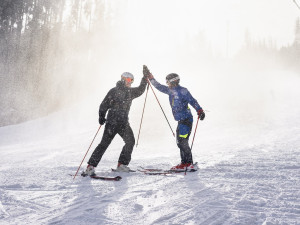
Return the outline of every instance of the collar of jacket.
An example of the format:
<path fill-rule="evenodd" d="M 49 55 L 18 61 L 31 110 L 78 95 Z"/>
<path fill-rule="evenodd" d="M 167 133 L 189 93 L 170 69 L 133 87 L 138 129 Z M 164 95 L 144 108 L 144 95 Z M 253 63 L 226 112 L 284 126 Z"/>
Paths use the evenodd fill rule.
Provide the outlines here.
<path fill-rule="evenodd" d="M 129 88 L 127 87 L 126 87 L 125 83 L 123 81 L 119 81 L 116 83 L 116 87 L 119 89 L 120 89 L 124 90 Z"/>
<path fill-rule="evenodd" d="M 180 87 L 179 83 L 178 85 L 173 86 L 172 85 L 169 89 L 173 90 L 179 88 Z"/>

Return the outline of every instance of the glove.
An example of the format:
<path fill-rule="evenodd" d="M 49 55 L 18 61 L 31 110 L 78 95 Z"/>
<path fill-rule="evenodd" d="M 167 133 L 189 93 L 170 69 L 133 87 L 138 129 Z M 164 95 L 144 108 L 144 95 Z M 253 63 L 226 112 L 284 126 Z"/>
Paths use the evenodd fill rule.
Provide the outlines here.
<path fill-rule="evenodd" d="M 198 109 L 197 115 L 198 113 L 198 118 L 200 118 L 200 120 L 204 120 L 205 116 L 205 114 L 203 110 L 204 109 L 200 109 L 199 111 Z"/>
<path fill-rule="evenodd" d="M 143 65 L 143 74 L 145 78 L 149 78 L 148 77 L 150 73 L 150 72 L 146 65 Z"/>
<path fill-rule="evenodd" d="M 144 65 L 143 68 L 143 74 L 146 79 L 149 78 L 147 79 L 152 79 L 153 77 L 153 76 L 150 72 L 146 65 Z"/>
<path fill-rule="evenodd" d="M 99 118 L 99 124 L 102 125 L 106 122 L 106 121 L 105 117 L 101 116 Z"/>

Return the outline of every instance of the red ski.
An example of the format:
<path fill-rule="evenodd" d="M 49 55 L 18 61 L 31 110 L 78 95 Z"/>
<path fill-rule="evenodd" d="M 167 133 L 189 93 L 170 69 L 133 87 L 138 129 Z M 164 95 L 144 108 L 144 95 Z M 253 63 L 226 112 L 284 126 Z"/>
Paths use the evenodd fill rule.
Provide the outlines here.
<path fill-rule="evenodd" d="M 175 170 L 167 170 L 155 168 L 145 168 L 140 166 L 138 169 L 139 172 L 143 172 L 144 174 L 153 175 L 165 175 L 177 173 L 185 173 L 186 175 L 186 172 L 194 172 L 197 170 L 185 171 L 186 170 L 181 171 Z M 194 164 L 197 165 L 197 162 Z"/>

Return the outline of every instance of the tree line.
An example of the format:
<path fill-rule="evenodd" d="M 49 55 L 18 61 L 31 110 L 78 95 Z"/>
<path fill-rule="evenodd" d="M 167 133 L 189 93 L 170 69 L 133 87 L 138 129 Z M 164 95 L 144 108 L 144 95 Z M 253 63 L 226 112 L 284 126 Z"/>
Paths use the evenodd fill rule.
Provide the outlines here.
<path fill-rule="evenodd" d="M 245 45 L 238 53 L 234 58 L 238 61 L 242 61 L 249 64 L 260 64 L 265 67 L 269 65 L 272 66 L 279 63 L 280 64 L 275 66 L 281 66 L 285 69 L 293 70 L 298 73 L 300 72 L 300 20 L 299 18 L 295 21 L 294 36 L 294 41 L 290 44 L 278 48 L 275 40 L 270 39 L 266 40 L 254 40 L 251 36 L 250 32 L 246 31 L 245 34 Z"/>
<path fill-rule="evenodd" d="M 0 2 L 0 64 L 1 100 L 0 104 L 1 110 L 0 126 L 16 123 L 52 112 L 58 109 L 63 105 L 72 100 L 74 95 L 80 95 L 80 91 L 74 89 L 78 81 L 82 82 L 83 72 L 78 64 L 87 64 L 91 63 L 89 60 L 93 51 L 92 45 L 96 35 L 100 35 L 99 40 L 105 47 L 110 22 L 109 17 L 105 18 L 105 5 L 103 0 L 5 0 Z M 101 59 L 101 52 L 97 52 L 98 55 Z M 98 30 L 102 30 L 102 34 L 99 34 Z M 91 85 L 92 81 L 86 85 Z"/>
<path fill-rule="evenodd" d="M 0 93 L 0 100 L 1 113 L 0 126 L 9 125 L 37 117 L 59 109 L 65 105 L 76 100 L 84 95 L 84 89 L 91 89 L 96 88 L 94 79 L 88 79 L 87 75 L 94 72 L 92 68 L 97 67 L 100 61 L 104 65 L 111 51 L 111 43 L 114 38 L 114 31 L 115 27 L 112 14 L 118 14 L 126 5 L 126 1 L 120 3 L 118 8 L 111 9 L 103 0 L 1 0 L 0 5 L 0 82 L 1 86 Z M 254 61 L 266 61 L 271 62 L 280 60 L 287 67 L 300 71 L 299 65 L 300 53 L 300 23 L 298 18 L 295 28 L 295 41 L 290 45 L 277 49 L 275 44 L 272 40 L 266 41 L 253 41 L 250 34 L 245 34 L 245 45 L 233 60 Z M 204 58 L 214 59 L 209 44 L 201 33 L 191 40 L 187 40 L 188 46 L 178 46 L 177 50 L 191 56 L 191 59 L 200 61 Z M 173 54 L 176 55 L 176 48 Z"/>

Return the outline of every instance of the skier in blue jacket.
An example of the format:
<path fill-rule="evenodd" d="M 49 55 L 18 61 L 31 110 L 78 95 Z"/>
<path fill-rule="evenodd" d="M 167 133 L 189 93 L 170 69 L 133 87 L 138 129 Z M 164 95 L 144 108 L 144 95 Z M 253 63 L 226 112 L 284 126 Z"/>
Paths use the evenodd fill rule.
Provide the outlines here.
<path fill-rule="evenodd" d="M 193 160 L 192 156 L 191 149 L 188 143 L 192 128 L 193 121 L 193 117 L 190 109 L 188 105 L 189 103 L 196 111 L 201 121 L 205 118 L 205 114 L 203 110 L 187 89 L 179 85 L 180 79 L 179 74 L 172 73 L 166 76 L 166 82 L 168 86 L 163 85 L 156 81 L 153 76 L 150 72 L 146 66 L 144 70 L 144 75 L 148 77 L 153 86 L 159 90 L 159 91 L 169 95 L 169 100 L 173 115 L 175 120 L 179 122 L 176 131 L 176 135 L 177 145 L 180 149 L 181 163 L 176 166 L 172 167 L 171 170 L 182 171 L 195 171 L 198 169 L 196 164 L 193 164 Z"/>

